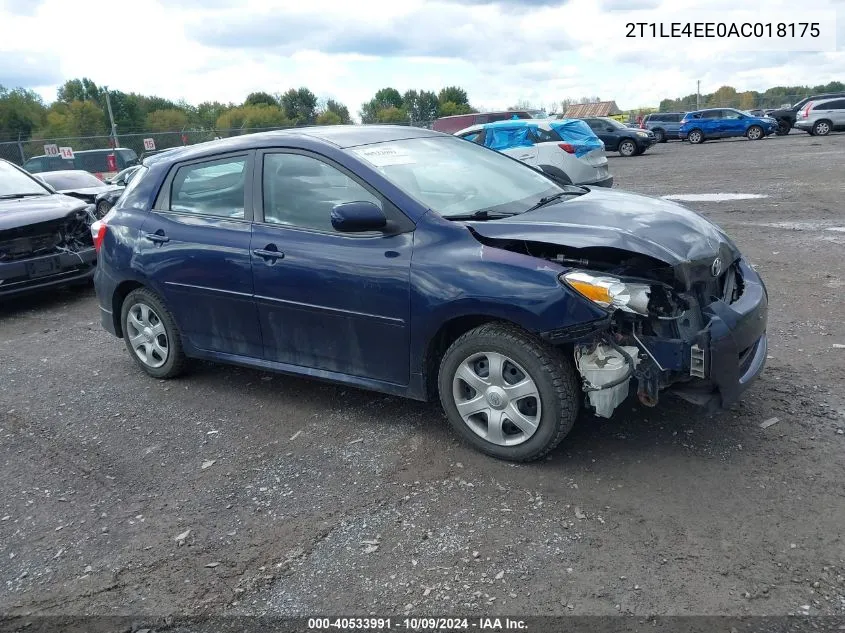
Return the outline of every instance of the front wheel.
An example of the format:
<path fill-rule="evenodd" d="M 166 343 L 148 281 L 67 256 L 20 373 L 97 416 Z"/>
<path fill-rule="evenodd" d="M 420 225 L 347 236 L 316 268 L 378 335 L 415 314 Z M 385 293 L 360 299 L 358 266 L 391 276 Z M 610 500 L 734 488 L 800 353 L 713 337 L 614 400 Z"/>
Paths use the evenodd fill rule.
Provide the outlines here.
<path fill-rule="evenodd" d="M 98 219 L 102 219 L 107 214 L 111 207 L 111 206 L 106 200 L 102 200 L 96 204 L 96 215 Z"/>
<path fill-rule="evenodd" d="M 791 127 L 791 123 L 787 120 L 778 120 L 778 127 L 775 134 L 781 136 L 789 134 Z"/>
<path fill-rule="evenodd" d="M 629 157 L 634 156 L 637 152 L 637 146 L 632 140 L 628 139 L 623 139 L 619 145 L 618 151 L 621 156 L 625 157 Z"/>
<path fill-rule="evenodd" d="M 501 459 L 524 462 L 536 460 L 546 455 L 570 432 L 578 413 L 580 392 L 572 362 L 555 349 L 518 327 L 504 323 L 491 323 L 477 327 L 458 338 L 445 353 L 440 365 L 438 384 L 440 399 L 449 421 L 459 435 L 480 451 Z"/>
<path fill-rule="evenodd" d="M 161 379 L 176 377 L 184 371 L 186 360 L 182 347 L 180 334 L 173 318 L 162 301 L 155 293 L 143 288 L 139 288 L 129 293 L 122 304 L 121 319 L 124 340 L 127 348 L 134 361 L 149 375 Z"/>
<path fill-rule="evenodd" d="M 688 141 L 692 144 L 699 144 L 704 141 L 704 137 L 702 132 L 698 129 L 694 129 L 689 132 L 687 136 Z"/>
<path fill-rule="evenodd" d="M 747 129 L 746 135 L 749 140 L 759 140 L 763 138 L 764 134 L 762 127 L 756 125 L 752 125 Z"/>

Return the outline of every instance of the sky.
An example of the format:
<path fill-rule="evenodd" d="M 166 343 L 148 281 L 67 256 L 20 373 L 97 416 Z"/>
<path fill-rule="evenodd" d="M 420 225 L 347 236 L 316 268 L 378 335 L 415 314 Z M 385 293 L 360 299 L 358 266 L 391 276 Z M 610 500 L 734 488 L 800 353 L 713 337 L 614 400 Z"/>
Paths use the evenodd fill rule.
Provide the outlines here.
<path fill-rule="evenodd" d="M 549 109 L 562 99 L 595 96 L 614 101 L 623 109 L 657 105 L 661 99 L 693 94 L 700 79 L 702 93 L 714 92 L 722 84 L 742 90 L 762 90 L 775 85 L 818 84 L 845 78 L 845 0 L 827 0 L 830 4 L 817 7 L 802 0 L 800 12 L 793 0 L 767 0 L 765 11 L 749 10 L 750 19 L 776 22 L 806 20 L 819 15 L 822 37 L 788 41 L 626 38 L 626 22 L 674 21 L 694 16 L 723 20 L 741 4 L 733 0 L 397 0 L 299 0 L 133 0 L 124 4 L 106 0 L 0 0 L 0 85 L 34 89 L 49 103 L 64 79 L 86 77 L 120 91 L 153 94 L 174 100 L 240 102 L 252 91 L 280 92 L 305 85 L 321 98 L 338 98 L 354 113 L 380 88 L 437 90 L 449 84 L 465 88 L 474 107 L 499 110 L 523 102 Z M 795 50 L 812 46 L 823 50 Z"/>

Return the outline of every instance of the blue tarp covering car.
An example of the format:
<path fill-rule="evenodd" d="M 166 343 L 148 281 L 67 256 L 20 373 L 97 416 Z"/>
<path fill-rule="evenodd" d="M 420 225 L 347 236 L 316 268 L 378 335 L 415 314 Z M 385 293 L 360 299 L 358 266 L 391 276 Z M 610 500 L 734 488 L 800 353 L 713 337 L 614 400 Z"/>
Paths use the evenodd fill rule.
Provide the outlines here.
<path fill-rule="evenodd" d="M 557 139 L 543 137 L 545 131 L 541 130 L 535 121 L 528 120 L 511 120 L 486 124 L 483 128 L 486 132 L 484 146 L 499 151 L 520 147 L 529 147 L 539 142 L 557 141 Z M 575 119 L 559 119 L 561 120 L 545 121 L 560 137 L 563 142 L 568 143 L 574 148 L 576 157 L 581 157 L 596 149 L 603 148 L 602 142 L 585 122 Z"/>

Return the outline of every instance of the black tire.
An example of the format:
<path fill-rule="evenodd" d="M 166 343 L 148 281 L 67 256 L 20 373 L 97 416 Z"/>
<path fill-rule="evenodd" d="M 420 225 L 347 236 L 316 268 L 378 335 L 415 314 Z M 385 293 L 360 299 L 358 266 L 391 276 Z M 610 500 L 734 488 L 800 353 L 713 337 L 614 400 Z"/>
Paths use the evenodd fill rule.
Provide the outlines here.
<path fill-rule="evenodd" d="M 813 125 L 812 132 L 813 136 L 825 136 L 829 134 L 832 128 L 831 122 L 823 119 L 818 121 Z"/>
<path fill-rule="evenodd" d="M 573 363 L 555 348 L 513 324 L 499 322 L 484 324 L 462 335 L 449 348 L 441 360 L 438 379 L 438 386 L 441 403 L 452 426 L 461 437 L 480 451 L 497 458 L 511 461 L 526 462 L 540 459 L 556 447 L 571 430 L 578 415 L 581 394 Z M 496 444 L 483 438 L 471 429 L 458 412 L 453 391 L 453 379 L 462 363 L 473 354 L 497 352 L 514 360 L 535 383 L 540 402 L 539 421 L 533 435 L 521 443 L 510 446 Z"/>
<path fill-rule="evenodd" d="M 700 129 L 696 128 L 687 133 L 687 137 L 688 141 L 692 144 L 700 144 L 704 142 L 704 137 L 703 133 Z"/>
<path fill-rule="evenodd" d="M 668 141 L 666 134 L 664 130 L 660 128 L 653 129 L 653 131 L 657 143 L 664 143 Z"/>
<path fill-rule="evenodd" d="M 788 135 L 792 127 L 792 125 L 789 120 L 785 119 L 778 119 L 778 127 L 776 131 L 776 135 L 781 136 Z"/>
<path fill-rule="evenodd" d="M 98 219 L 102 219 L 108 212 L 111 208 L 112 205 L 105 200 L 101 200 L 101 201 L 97 203 L 95 213 Z"/>
<path fill-rule="evenodd" d="M 761 126 L 755 125 L 751 125 L 746 132 L 746 137 L 750 140 L 762 140 L 765 136 L 765 132 Z"/>
<path fill-rule="evenodd" d="M 172 316 L 162 300 L 153 292 L 145 288 L 140 288 L 130 292 L 123 301 L 121 308 L 121 326 L 126 347 L 134 361 L 150 376 L 161 379 L 174 378 L 184 372 L 187 364 L 187 359 L 184 354 L 181 341 L 181 336 Z M 167 344 L 167 354 L 163 364 L 158 367 L 153 367 L 143 361 L 133 347 L 130 341 L 130 330 L 128 323 L 130 310 L 144 303 L 151 308 L 163 326 Z"/>
<path fill-rule="evenodd" d="M 636 143 L 633 139 L 627 138 L 623 138 L 619 143 L 618 147 L 618 151 L 621 157 L 629 157 L 636 156 L 638 152 L 638 148 Z"/>

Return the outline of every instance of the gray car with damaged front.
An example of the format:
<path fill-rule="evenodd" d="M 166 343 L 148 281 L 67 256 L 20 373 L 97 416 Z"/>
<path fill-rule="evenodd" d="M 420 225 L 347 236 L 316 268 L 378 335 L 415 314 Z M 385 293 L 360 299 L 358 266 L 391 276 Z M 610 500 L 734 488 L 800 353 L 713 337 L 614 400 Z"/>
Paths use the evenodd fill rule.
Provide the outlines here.
<path fill-rule="evenodd" d="M 20 168 L 4 160 L 0 160 L 0 298 L 59 286 L 90 281 L 93 276 L 96 263 L 96 255 L 90 233 L 90 223 L 94 221 L 93 206 L 78 199 L 57 193 Z"/>

